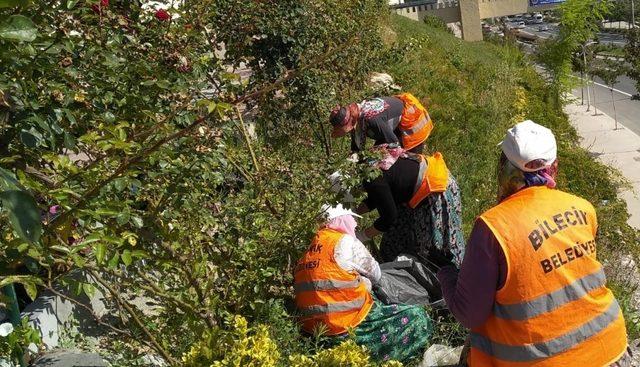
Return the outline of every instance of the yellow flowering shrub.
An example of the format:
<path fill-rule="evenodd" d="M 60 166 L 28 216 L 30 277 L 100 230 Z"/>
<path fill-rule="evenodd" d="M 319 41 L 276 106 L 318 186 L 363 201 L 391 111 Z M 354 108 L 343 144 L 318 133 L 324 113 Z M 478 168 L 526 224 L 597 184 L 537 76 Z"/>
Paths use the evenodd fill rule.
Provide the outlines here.
<path fill-rule="evenodd" d="M 245 318 L 241 316 L 234 316 L 234 331 L 223 336 L 215 332 L 204 337 L 202 341 L 196 344 L 186 353 L 182 357 L 185 366 L 236 367 L 277 367 L 280 356 L 277 344 L 271 339 L 267 326 L 259 325 L 253 328 L 249 327 Z"/>
<path fill-rule="evenodd" d="M 352 340 L 348 340 L 333 348 L 321 350 L 315 356 L 295 355 L 289 357 L 289 367 L 361 367 L 376 366 L 368 354 L 365 347 L 359 346 Z M 386 367 L 401 367 L 404 365 L 397 361 L 388 361 L 381 366 Z"/>
<path fill-rule="evenodd" d="M 514 113 L 511 122 L 514 124 L 521 122 L 527 118 L 528 111 L 527 109 L 528 105 L 528 101 L 527 97 L 526 92 L 523 87 L 519 86 L 515 89 L 515 101 L 513 105 L 513 109 Z"/>

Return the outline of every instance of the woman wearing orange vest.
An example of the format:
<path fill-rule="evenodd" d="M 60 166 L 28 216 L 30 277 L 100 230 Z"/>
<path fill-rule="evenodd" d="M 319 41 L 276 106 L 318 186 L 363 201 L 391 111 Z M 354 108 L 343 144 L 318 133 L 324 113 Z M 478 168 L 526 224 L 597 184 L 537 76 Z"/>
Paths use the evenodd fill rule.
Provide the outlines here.
<path fill-rule="evenodd" d="M 416 97 L 409 93 L 405 93 L 397 96 L 375 98 L 358 103 L 352 103 L 346 106 L 338 106 L 330 113 L 330 121 L 333 127 L 332 137 L 339 137 L 351 132 L 351 146 L 353 153 L 365 149 L 365 141 L 367 137 L 373 139 L 376 145 L 387 143 L 397 143 L 407 150 L 419 154 L 423 152 L 424 143 L 433 129 L 433 123 L 427 111 Z"/>
<path fill-rule="evenodd" d="M 366 346 L 371 355 L 378 360 L 393 360 L 404 361 L 419 356 L 427 345 L 432 329 L 431 321 L 421 306 L 397 305 L 384 305 L 373 297 L 371 291 L 372 285 L 381 279 L 381 271 L 379 265 L 366 248 L 355 236 L 356 222 L 354 218 L 356 214 L 339 205 L 335 207 L 324 206 L 323 210 L 324 222 L 305 253 L 297 263 L 294 272 L 294 286 L 296 303 L 300 316 L 303 330 L 309 334 L 321 331 L 326 335 L 333 336 L 338 340 L 347 336 L 348 330 L 352 328 L 356 343 Z"/>
<path fill-rule="evenodd" d="M 557 166 L 555 138 L 550 130 L 531 121 L 525 121 L 510 129 L 501 144 L 502 154 L 498 168 L 498 205 L 479 216 L 473 229 L 459 273 L 452 267 L 443 267 L 438 273 L 447 307 L 464 326 L 471 329 L 468 365 L 472 367 L 487 366 L 586 367 L 631 366 L 631 357 L 627 347 L 625 324 L 619 304 L 606 285 L 605 273 L 596 258 L 597 217 L 593 206 L 584 199 L 555 189 Z"/>
<path fill-rule="evenodd" d="M 424 156 L 411 153 L 395 145 L 383 145 L 375 148 L 383 150 L 383 160 L 373 163 L 383 171 L 380 176 L 369 182 L 364 182 L 364 188 L 367 193 L 367 198 L 356 211 L 361 214 L 376 209 L 380 215 L 372 226 L 357 234 L 360 240 L 365 242 L 377 235 L 383 234 L 380 247 L 380 255 L 383 261 L 391 261 L 401 254 L 407 254 L 432 261 L 443 256 L 450 256 L 460 263 L 464 255 L 464 243 L 461 225 L 461 209 L 460 192 L 457 184 L 447 167 L 441 154 L 437 152 L 432 156 Z"/>

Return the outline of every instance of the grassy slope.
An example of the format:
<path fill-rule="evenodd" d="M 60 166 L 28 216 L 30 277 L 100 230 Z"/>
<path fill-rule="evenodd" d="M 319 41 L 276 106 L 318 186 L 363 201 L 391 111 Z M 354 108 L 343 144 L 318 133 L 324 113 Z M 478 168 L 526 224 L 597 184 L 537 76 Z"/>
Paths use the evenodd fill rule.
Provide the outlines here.
<path fill-rule="evenodd" d="M 632 336 L 638 337 L 637 323 L 631 320 L 636 307 L 629 303 L 629 287 L 624 285 L 624 273 L 616 267 L 618 255 L 622 253 L 638 253 L 637 232 L 628 227 L 626 205 L 616 197 L 618 182 L 616 173 L 593 160 L 578 144 L 578 137 L 564 114 L 545 101 L 545 85 L 522 54 L 513 46 L 499 46 L 485 42 L 466 43 L 441 30 L 394 15 L 390 22 L 400 41 L 412 44 L 400 62 L 393 65 L 389 71 L 405 91 L 411 91 L 425 102 L 435 122 L 434 132 L 428 143 L 429 151 L 441 151 L 462 189 L 465 234 L 468 234 L 476 216 L 495 203 L 495 168 L 499 152 L 496 146 L 510 126 L 525 119 L 531 119 L 550 128 L 555 132 L 559 147 L 560 175 L 558 182 L 560 188 L 588 199 L 598 210 L 600 229 L 599 245 L 600 257 L 610 264 L 608 270 L 618 297 L 626 307 L 627 319 Z"/>

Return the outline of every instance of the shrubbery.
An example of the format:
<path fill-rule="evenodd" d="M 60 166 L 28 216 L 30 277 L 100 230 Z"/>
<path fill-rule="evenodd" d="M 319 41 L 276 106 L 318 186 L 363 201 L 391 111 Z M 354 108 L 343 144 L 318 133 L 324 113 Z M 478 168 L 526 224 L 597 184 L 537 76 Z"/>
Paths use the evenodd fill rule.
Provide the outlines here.
<path fill-rule="evenodd" d="M 333 199 L 326 176 L 337 168 L 354 171 L 344 161 L 346 150 L 333 148 L 326 130 L 327 111 L 338 101 L 360 98 L 367 75 L 385 60 L 387 47 L 382 44 L 379 29 L 386 16 L 386 3 L 380 0 L 247 2 L 243 1 L 188 1 L 179 7 L 158 11 L 136 1 L 69 1 L 57 2 L 36 1 L 0 9 L 0 159 L 3 207 L 0 229 L 3 269 L 32 276 L 19 278 L 29 288 L 49 286 L 70 268 L 82 268 L 91 274 L 125 316 L 126 326 L 117 325 L 130 344 L 139 340 L 173 363 L 210 335 L 235 335 L 223 321 L 233 315 L 244 315 L 249 322 L 261 317 L 270 318 L 284 355 L 309 351 L 285 308 L 273 299 L 290 299 L 291 266 L 306 245 L 322 202 Z M 166 307 L 157 317 L 145 317 L 121 296 L 125 293 L 143 293 Z M 95 284 L 75 284 L 78 290 L 91 293 Z"/>
<path fill-rule="evenodd" d="M 390 71 L 404 88 L 423 98 L 437 126 L 427 148 L 443 152 L 462 188 L 466 230 L 475 216 L 494 202 L 495 146 L 508 126 L 526 117 L 552 127 L 560 140 L 562 185 L 590 199 L 600 211 L 603 250 L 608 254 L 631 246 L 633 239 L 628 227 L 621 226 L 626 214 L 604 167 L 596 164 L 576 145 L 576 136 L 559 110 L 546 102 L 547 88 L 517 49 L 483 44 L 465 44 L 446 33 L 395 17 L 390 25 L 399 34 L 396 46 L 383 43 L 396 37 L 387 23 L 387 3 L 381 0 L 241 1 L 187 1 L 178 9 L 166 7 L 166 14 L 129 0 L 69 1 L 58 3 L 36 1 L 24 6 L 0 8 L 0 189 L 3 202 L 0 217 L 0 254 L 7 273 L 29 275 L 19 278 L 28 290 L 47 288 L 71 267 L 89 272 L 124 316 L 125 325 L 116 325 L 114 338 L 142 349 L 152 348 L 171 363 L 193 365 L 363 365 L 371 362 L 363 350 L 350 342 L 325 350 L 320 340 L 300 337 L 291 305 L 291 268 L 312 235 L 321 203 L 335 199 L 328 189 L 327 175 L 340 168 L 358 182 L 358 172 L 346 161 L 347 141 L 330 141 L 326 125 L 327 112 L 337 102 L 356 101 L 369 93 L 365 81 L 370 71 Z M 165 307 L 159 315 L 145 317 L 121 295 L 142 293 Z M 460 342 L 459 328 L 439 327 L 438 341 Z M 22 29 L 17 40 L 1 30 L 17 20 Z M 77 283 L 74 288 L 90 294 L 96 285 Z"/>

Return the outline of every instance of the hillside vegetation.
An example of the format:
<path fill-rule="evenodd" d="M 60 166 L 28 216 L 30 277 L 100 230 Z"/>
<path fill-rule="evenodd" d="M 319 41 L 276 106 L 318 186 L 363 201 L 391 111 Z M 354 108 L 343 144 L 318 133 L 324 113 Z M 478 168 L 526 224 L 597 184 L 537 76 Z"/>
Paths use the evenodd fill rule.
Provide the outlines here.
<path fill-rule="evenodd" d="M 465 234 L 469 233 L 475 216 L 495 203 L 495 169 L 499 142 L 509 126 L 528 118 L 554 129 L 560 146 L 560 187 L 589 199 L 599 210 L 601 256 L 614 265 L 624 253 L 636 252 L 636 234 L 626 224 L 626 205 L 616 198 L 617 176 L 578 147 L 576 134 L 561 111 L 554 108 L 544 83 L 520 51 L 511 45 L 464 43 L 442 29 L 389 15 L 386 0 L 326 0 L 259 2 L 236 0 L 203 0 L 183 9 L 169 8 L 170 16 L 140 7 L 136 1 L 70 1 L 53 6 L 41 0 L 0 9 L 0 26 L 22 27 L 22 32 L 0 32 L 0 190 L 3 208 L 0 214 L 0 283 L 18 283 L 31 296 L 48 288 L 73 268 L 89 273 L 97 283 L 70 282 L 71 289 L 88 294 L 102 287 L 116 316 L 106 338 L 114 365 L 139 365 L 140 356 L 153 351 L 175 366 L 366 366 L 372 363 L 365 351 L 349 342 L 329 348 L 322 337 L 302 338 L 292 308 L 292 268 L 313 235 L 322 203 L 338 199 L 329 189 L 328 174 L 341 168 L 355 186 L 367 172 L 347 161 L 349 141 L 329 139 L 328 113 L 335 104 L 355 101 L 376 94 L 365 83 L 371 72 L 389 72 L 404 89 L 423 99 L 436 124 L 427 149 L 442 152 L 462 189 Z M 624 304 L 632 336 L 639 332 L 624 273 L 609 265 L 608 271 Z M 465 332 L 449 318 L 438 321 L 434 341 L 459 344 Z M 139 294 L 161 306 L 157 314 L 144 314 L 121 295 Z M 255 137 L 249 131 L 248 118 L 255 127 Z"/>
<path fill-rule="evenodd" d="M 557 139 L 559 152 L 559 188 L 588 199 L 597 208 L 599 223 L 599 257 L 606 263 L 610 282 L 625 305 L 628 327 L 632 337 L 639 336 L 637 306 L 631 302 L 630 296 L 637 286 L 636 281 L 628 278 L 629 269 L 620 267 L 620 256 L 630 255 L 636 258 L 639 252 L 637 232 L 628 226 L 626 204 L 616 196 L 617 189 L 624 184 L 617 172 L 595 161 L 578 143 L 578 136 L 563 112 L 555 108 L 550 90 L 532 66 L 532 62 L 512 44 L 498 45 L 486 42 L 467 43 L 455 38 L 447 32 L 399 17 L 393 17 L 391 23 L 401 42 L 409 45 L 401 61 L 392 65 L 390 70 L 404 89 L 409 90 L 426 99 L 428 107 L 436 126 L 428 142 L 429 151 L 442 151 L 462 189 L 463 210 L 465 233 L 468 234 L 475 217 L 495 203 L 496 190 L 495 175 L 499 151 L 496 146 L 502 139 L 507 128 L 527 118 L 553 129 Z"/>

